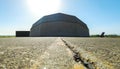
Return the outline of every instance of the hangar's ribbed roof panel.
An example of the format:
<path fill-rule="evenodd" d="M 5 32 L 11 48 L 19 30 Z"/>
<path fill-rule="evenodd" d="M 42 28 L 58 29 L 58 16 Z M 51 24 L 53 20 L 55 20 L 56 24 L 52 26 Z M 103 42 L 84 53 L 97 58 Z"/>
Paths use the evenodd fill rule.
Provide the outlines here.
<path fill-rule="evenodd" d="M 40 19 L 35 23 L 34 22 L 33 26 L 36 26 L 42 23 L 47 23 L 45 22 L 49 23 L 48 22 L 62 21 L 69 23 L 80 23 L 85 24 L 83 22 L 76 17 L 74 16 L 61 13 L 58 13 L 54 14 L 45 16 Z M 58 22 L 56 22 L 56 23 L 57 23 Z"/>

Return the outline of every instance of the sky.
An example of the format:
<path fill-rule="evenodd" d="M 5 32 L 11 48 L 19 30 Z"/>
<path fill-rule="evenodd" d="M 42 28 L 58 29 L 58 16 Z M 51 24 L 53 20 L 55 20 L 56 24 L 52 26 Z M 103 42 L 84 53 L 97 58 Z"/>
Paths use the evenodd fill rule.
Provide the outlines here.
<path fill-rule="evenodd" d="M 107 34 L 115 34 L 120 35 L 120 0 L 0 0 L 0 35 L 15 35 L 15 31 L 19 31 L 21 30 L 25 31 L 29 31 L 33 24 L 42 17 L 46 15 L 52 14 L 55 13 L 63 13 L 73 15 L 77 17 L 85 23 L 86 23 L 89 29 L 90 35 L 99 34 L 101 34 L 101 32 L 105 32 Z"/>

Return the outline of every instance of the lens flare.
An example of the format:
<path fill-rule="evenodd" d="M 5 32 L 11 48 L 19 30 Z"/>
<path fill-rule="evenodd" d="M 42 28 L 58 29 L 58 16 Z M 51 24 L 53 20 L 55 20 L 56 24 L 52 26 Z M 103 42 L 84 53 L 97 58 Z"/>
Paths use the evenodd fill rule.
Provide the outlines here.
<path fill-rule="evenodd" d="M 59 12 L 59 11 L 61 7 L 61 0 L 27 0 L 27 4 L 30 11 L 30 12 L 36 16 L 40 16 L 38 17 L 50 14 Z"/>

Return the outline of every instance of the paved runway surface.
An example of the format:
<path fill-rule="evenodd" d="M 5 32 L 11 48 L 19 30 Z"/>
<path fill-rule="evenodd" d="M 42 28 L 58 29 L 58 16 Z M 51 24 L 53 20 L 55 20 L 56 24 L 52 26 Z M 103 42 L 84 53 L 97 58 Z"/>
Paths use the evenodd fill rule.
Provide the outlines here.
<path fill-rule="evenodd" d="M 100 54 L 104 55 L 104 53 L 99 53 L 100 52 L 95 50 L 97 49 L 98 50 L 105 51 L 100 49 L 102 48 L 96 48 L 96 45 L 98 45 L 100 44 L 96 42 L 106 41 L 106 39 L 86 38 L 74 38 L 66 37 L 68 38 L 63 37 L 59 38 L 61 37 L 33 37 L 35 38 L 30 37 L 28 38 L 1 38 L 0 41 L 0 69 L 115 69 L 119 68 L 119 66 L 111 64 L 113 63 L 108 63 L 108 64 L 102 62 L 100 58 L 99 60 L 99 54 Z M 116 54 L 116 59 L 120 60 L 119 59 L 120 55 L 117 54 L 119 52 L 119 44 L 120 39 L 107 39 L 108 42 L 112 43 L 111 40 L 115 41 L 114 44 L 114 45 L 118 45 L 114 48 L 118 48 L 117 52 L 115 51 L 113 55 Z M 79 54 L 78 59 L 79 57 L 79 61 L 77 62 L 73 59 L 75 59 L 74 56 L 76 53 L 77 51 Z M 109 50 L 108 47 L 105 46 L 105 50 Z M 93 45 L 95 47 L 93 49 L 91 46 L 91 45 Z M 106 46 L 114 46 L 112 45 L 106 44 L 108 45 Z M 94 51 L 97 52 L 97 54 L 95 53 L 94 52 Z M 117 66 L 116 68 L 112 66 Z M 100 45 L 102 47 L 103 44 Z M 111 53 L 110 55 L 112 56 Z M 118 62 L 119 65 L 119 60 Z M 90 45 L 88 44 L 92 44 Z M 107 61 L 109 62 L 109 60 Z M 98 40 L 100 41 L 97 41 Z M 87 42 L 89 43 L 86 43 Z M 89 48 L 91 49 L 88 49 Z"/>

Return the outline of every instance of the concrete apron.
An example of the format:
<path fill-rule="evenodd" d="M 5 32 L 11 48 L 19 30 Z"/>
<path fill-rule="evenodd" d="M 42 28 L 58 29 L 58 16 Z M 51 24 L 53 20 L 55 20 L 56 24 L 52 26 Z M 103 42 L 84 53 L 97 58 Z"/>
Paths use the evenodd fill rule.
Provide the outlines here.
<path fill-rule="evenodd" d="M 58 37 L 46 50 L 40 57 L 37 58 L 39 59 L 36 63 L 35 62 L 31 68 L 32 69 L 87 69 L 79 62 L 80 63 L 75 62 L 73 57 L 73 53 L 65 44 L 62 40 Z"/>

